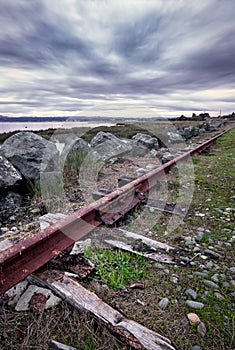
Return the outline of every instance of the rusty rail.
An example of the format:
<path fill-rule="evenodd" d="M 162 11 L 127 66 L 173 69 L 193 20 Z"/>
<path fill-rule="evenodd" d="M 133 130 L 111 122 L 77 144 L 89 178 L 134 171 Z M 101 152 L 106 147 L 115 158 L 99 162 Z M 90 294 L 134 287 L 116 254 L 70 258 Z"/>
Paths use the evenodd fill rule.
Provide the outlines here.
<path fill-rule="evenodd" d="M 75 241 L 79 240 L 101 224 L 111 224 L 117 220 L 139 203 L 144 201 L 146 192 L 157 184 L 169 171 L 172 166 L 178 162 L 183 161 L 193 154 L 202 152 L 229 130 L 220 133 L 203 143 L 148 173 L 136 179 L 117 190 L 66 217 L 61 223 L 53 225 L 5 250 L 0 253 L 0 295 L 35 271 L 64 250 L 72 246 Z"/>

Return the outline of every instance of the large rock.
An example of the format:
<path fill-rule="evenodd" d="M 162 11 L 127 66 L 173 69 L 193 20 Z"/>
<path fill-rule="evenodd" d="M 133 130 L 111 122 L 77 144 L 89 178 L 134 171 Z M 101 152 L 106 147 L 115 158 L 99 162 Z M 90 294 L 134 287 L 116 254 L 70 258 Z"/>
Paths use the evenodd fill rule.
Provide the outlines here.
<path fill-rule="evenodd" d="M 174 159 L 174 156 L 169 152 L 165 152 L 162 157 L 161 160 L 162 164 L 164 164 Z"/>
<path fill-rule="evenodd" d="M 115 142 L 117 143 L 121 140 L 114 135 L 112 133 L 100 131 L 93 137 L 90 143 L 91 145 L 91 147 L 96 147 L 96 146 L 105 142 L 108 140 L 112 141 L 114 144 Z"/>
<path fill-rule="evenodd" d="M 131 147 L 131 149 L 128 153 L 128 156 L 131 157 L 143 157 L 151 152 L 149 148 L 148 148 L 144 145 L 140 143 L 135 140 L 130 140 L 129 143 Z M 153 151 L 155 151 L 154 149 Z"/>
<path fill-rule="evenodd" d="M 143 145 L 149 149 L 159 149 L 159 143 L 157 138 L 146 134 L 138 133 L 132 137 L 132 140 L 134 140 L 138 143 L 142 145 Z"/>
<path fill-rule="evenodd" d="M 31 132 L 20 132 L 8 138 L 3 144 L 0 151 L 0 154 L 4 156 L 25 176 L 34 181 L 39 179 L 40 175 L 40 172 L 51 169 L 52 170 L 56 168 L 59 157 L 59 153 L 57 149 L 55 144 L 47 140 L 42 137 Z"/>
<path fill-rule="evenodd" d="M 184 138 L 186 139 L 186 140 L 199 135 L 199 128 L 194 126 L 193 127 L 189 126 L 187 127 L 182 127 L 178 129 L 179 134 Z"/>
<path fill-rule="evenodd" d="M 179 133 L 175 132 L 167 132 L 168 137 L 168 141 L 173 144 L 178 143 L 180 143 L 184 141 L 182 137 Z"/>
<path fill-rule="evenodd" d="M 86 141 L 79 137 L 75 138 L 77 139 L 72 139 L 71 141 L 66 144 L 63 150 L 63 151 L 65 154 L 72 153 L 79 153 L 86 154 L 90 151 L 90 147 L 88 143 Z"/>
<path fill-rule="evenodd" d="M 219 127 L 223 126 L 224 122 L 223 120 L 219 119 L 211 119 L 209 122 L 209 130 L 212 131 L 216 131 Z"/>
<path fill-rule="evenodd" d="M 112 134 L 107 132 L 107 133 L 101 131 L 101 132 L 97 133 L 97 134 L 91 141 L 92 152 L 94 159 L 98 160 L 107 161 L 112 158 L 124 155 L 125 154 L 131 150 L 131 147 L 130 142 L 122 140 L 121 140 Z"/>
<path fill-rule="evenodd" d="M 0 155 L 0 190 L 3 189 L 5 189 L 9 187 L 12 187 L 18 184 L 22 180 L 22 176 L 6 158 Z"/>

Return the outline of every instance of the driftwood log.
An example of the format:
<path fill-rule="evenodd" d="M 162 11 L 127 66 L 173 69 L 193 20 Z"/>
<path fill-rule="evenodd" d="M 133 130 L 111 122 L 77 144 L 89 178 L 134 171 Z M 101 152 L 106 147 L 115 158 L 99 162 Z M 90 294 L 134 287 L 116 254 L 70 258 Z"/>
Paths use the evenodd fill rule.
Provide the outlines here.
<path fill-rule="evenodd" d="M 77 282 L 61 273 L 56 276 L 53 273 L 53 278 L 47 276 L 42 273 L 38 276 L 41 278 L 29 277 L 31 282 L 40 284 L 51 289 L 56 294 L 77 309 L 81 311 L 85 311 L 91 314 L 101 321 L 109 329 L 126 343 L 136 350 L 175 350 L 169 339 L 147 328 L 132 320 L 126 318 L 119 312 L 104 302 L 94 293 L 86 289 Z"/>

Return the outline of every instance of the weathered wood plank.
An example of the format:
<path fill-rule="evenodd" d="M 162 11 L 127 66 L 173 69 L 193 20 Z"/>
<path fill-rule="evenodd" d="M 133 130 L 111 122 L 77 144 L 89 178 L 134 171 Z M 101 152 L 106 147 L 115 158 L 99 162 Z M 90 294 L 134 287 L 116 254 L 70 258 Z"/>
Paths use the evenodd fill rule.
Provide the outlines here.
<path fill-rule="evenodd" d="M 173 215 L 184 216 L 185 213 L 184 212 L 181 208 L 166 202 L 158 200 L 149 199 L 147 202 L 146 206 L 147 208 L 151 208 L 157 211 L 160 211 L 169 214 Z"/>
<path fill-rule="evenodd" d="M 151 248 L 156 249 L 162 249 L 168 251 L 173 250 L 174 252 L 175 248 L 165 243 L 160 242 L 149 238 L 139 234 L 121 229 L 118 229 L 117 232 L 119 232 L 121 235 L 131 239 L 142 241 L 143 243 L 147 245 Z"/>
<path fill-rule="evenodd" d="M 119 312 L 104 302 L 94 293 L 87 290 L 76 281 L 70 278 L 65 276 L 60 273 L 56 278 L 49 278 L 41 274 L 40 275 L 40 279 L 37 278 L 40 284 L 48 287 L 65 300 L 79 310 L 87 311 L 102 321 L 113 332 L 117 334 L 135 349 L 142 350 L 176 350 L 171 344 L 170 340 L 159 334 L 154 332 L 132 320 L 127 319 Z"/>
<path fill-rule="evenodd" d="M 117 248 L 133 253 L 143 256 L 152 260 L 164 263 L 171 264 L 175 264 L 176 262 L 172 257 L 166 254 L 153 252 L 143 252 L 135 250 L 132 245 L 116 240 L 112 240 L 106 239 L 105 242 L 110 245 Z"/>
<path fill-rule="evenodd" d="M 66 345 L 53 340 L 51 340 L 49 344 L 49 350 L 77 350 L 79 349 L 69 346 Z"/>

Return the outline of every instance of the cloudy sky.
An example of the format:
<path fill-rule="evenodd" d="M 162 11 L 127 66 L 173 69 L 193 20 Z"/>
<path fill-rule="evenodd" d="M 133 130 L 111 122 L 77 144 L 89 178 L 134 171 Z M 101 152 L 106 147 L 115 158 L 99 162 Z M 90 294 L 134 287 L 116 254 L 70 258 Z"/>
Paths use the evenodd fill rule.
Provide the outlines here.
<path fill-rule="evenodd" d="M 235 0 L 207 0 L 199 1 L 177 0 L 93 0 L 0 0 L 0 114 L 9 116 L 34 115 L 131 116 L 178 116 L 207 111 L 212 115 L 225 114 L 235 111 Z"/>

